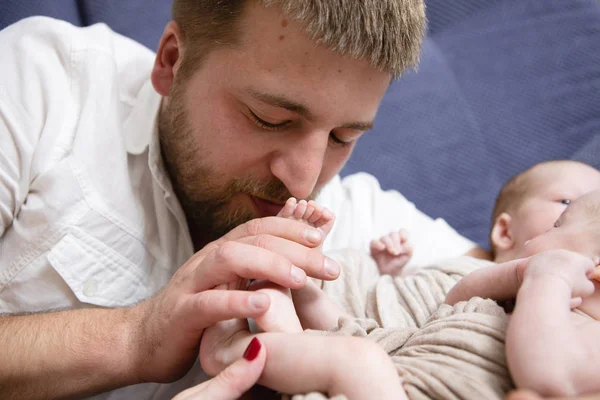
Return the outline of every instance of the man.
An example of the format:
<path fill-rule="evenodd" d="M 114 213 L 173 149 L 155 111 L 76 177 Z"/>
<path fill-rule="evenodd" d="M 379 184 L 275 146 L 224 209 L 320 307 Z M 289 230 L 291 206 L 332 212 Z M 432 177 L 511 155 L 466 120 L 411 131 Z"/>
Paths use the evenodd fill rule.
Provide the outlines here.
<path fill-rule="evenodd" d="M 390 79 L 416 63 L 424 28 L 424 4 L 419 0 L 335 1 L 250 0 L 244 1 L 174 0 L 172 21 L 166 26 L 156 55 L 100 25 L 82 29 L 42 17 L 21 21 L 0 33 L 0 288 L 0 392 L 7 398 L 83 397 L 121 388 L 101 398 L 165 398 L 205 378 L 197 367 L 176 385 L 158 385 L 182 378 L 194 364 L 203 329 L 221 320 L 256 317 L 269 307 L 269 299 L 255 292 L 214 289 L 223 285 L 239 290 L 243 278 L 266 279 L 293 289 L 301 287 L 307 278 L 336 279 L 340 266 L 316 250 L 322 235 L 298 222 L 273 217 L 288 196 L 310 199 L 320 192 L 319 201 L 337 213 L 339 223 L 325 247 L 368 247 L 369 240 L 402 225 L 414 233 L 415 263 L 425 263 L 433 257 L 460 255 L 474 247 L 440 220 L 432 221 L 396 192 L 384 193 L 372 177 L 360 175 L 341 181 L 337 176 L 359 137 L 370 128 Z"/>

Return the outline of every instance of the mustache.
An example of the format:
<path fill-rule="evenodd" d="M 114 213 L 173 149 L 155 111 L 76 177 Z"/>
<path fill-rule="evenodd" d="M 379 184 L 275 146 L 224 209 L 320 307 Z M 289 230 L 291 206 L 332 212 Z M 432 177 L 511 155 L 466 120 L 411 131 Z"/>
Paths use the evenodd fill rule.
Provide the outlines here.
<path fill-rule="evenodd" d="M 276 203 L 284 203 L 291 195 L 291 194 L 285 185 L 279 180 L 273 180 L 265 183 L 251 178 L 247 178 L 243 179 L 235 179 L 231 185 L 231 193 L 245 193 L 251 196 L 261 198 Z"/>

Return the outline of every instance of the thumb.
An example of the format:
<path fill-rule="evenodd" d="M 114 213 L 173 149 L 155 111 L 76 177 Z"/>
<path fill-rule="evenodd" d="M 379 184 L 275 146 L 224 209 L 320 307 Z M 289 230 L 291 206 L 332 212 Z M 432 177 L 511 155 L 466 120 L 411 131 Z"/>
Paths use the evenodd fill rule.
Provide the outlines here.
<path fill-rule="evenodd" d="M 196 400 L 237 400 L 257 382 L 261 375 L 265 365 L 266 359 L 266 351 L 259 340 L 255 337 L 250 343 L 245 352 L 243 357 L 232 364 L 208 382 L 198 391 L 192 395 L 185 398 Z"/>

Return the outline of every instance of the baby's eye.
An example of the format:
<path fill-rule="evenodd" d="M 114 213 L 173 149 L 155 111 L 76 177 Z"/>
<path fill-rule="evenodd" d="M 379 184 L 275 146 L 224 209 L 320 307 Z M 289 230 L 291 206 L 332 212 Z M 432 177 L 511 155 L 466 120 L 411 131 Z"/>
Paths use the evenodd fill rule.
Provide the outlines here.
<path fill-rule="evenodd" d="M 560 200 L 561 203 L 565 205 L 569 205 L 571 204 L 571 200 L 567 199 L 562 199 L 564 200 Z"/>

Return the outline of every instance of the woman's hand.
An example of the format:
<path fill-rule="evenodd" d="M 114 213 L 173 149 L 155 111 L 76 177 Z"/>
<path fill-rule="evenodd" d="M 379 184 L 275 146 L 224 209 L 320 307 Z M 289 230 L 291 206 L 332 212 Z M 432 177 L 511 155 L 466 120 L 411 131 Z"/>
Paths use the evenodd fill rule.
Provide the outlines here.
<path fill-rule="evenodd" d="M 215 377 L 194 387 L 187 389 L 176 396 L 173 400 L 234 400 L 238 399 L 254 385 L 260 377 L 265 366 L 266 358 L 266 351 L 258 339 L 254 338 L 249 345 L 242 358 L 238 360 L 225 369 Z"/>

